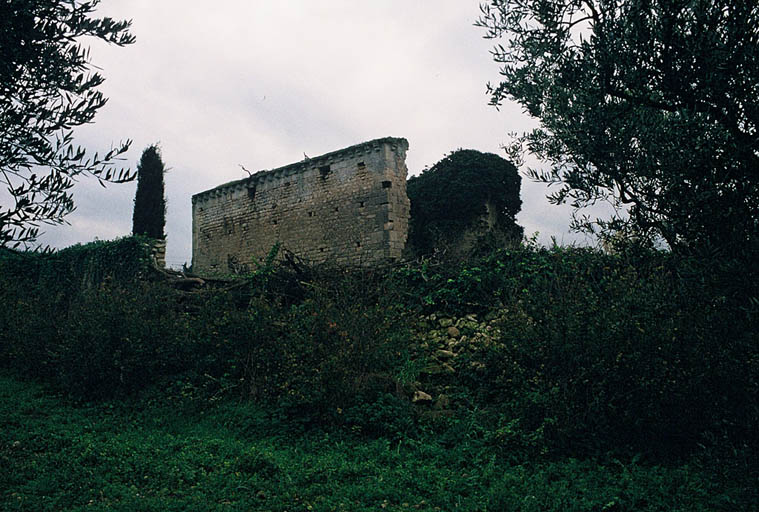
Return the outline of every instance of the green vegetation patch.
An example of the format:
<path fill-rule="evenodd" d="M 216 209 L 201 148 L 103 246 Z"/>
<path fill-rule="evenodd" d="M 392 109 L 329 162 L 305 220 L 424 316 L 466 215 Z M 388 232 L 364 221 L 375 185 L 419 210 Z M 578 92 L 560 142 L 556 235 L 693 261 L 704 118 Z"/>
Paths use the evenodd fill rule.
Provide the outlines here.
<path fill-rule="evenodd" d="M 78 244 L 52 253 L 21 251 L 0 248 L 0 275 L 4 279 L 29 288 L 38 287 L 53 295 L 60 294 L 72 295 L 82 289 L 95 287 L 106 281 L 124 283 L 132 283 L 150 276 L 151 254 L 150 240 L 144 237 L 126 237 L 112 241 L 96 241 L 85 244 Z"/>
<path fill-rule="evenodd" d="M 651 465 L 636 460 L 618 461 L 564 459 L 534 463 L 509 464 L 501 462 L 486 449 L 463 439 L 454 447 L 444 447 L 432 436 L 394 440 L 381 437 L 369 440 L 334 431 L 318 429 L 297 433 L 258 406 L 227 401 L 202 407 L 186 402 L 112 401 L 76 405 L 36 384 L 24 383 L 7 376 L 0 376 L 0 506 L 3 510 L 58 511 L 91 510 L 198 510 L 346 511 L 379 510 L 525 510 L 529 511 L 666 510 L 676 511 L 735 510 L 741 505 L 702 468 L 682 464 L 671 467 Z"/>
<path fill-rule="evenodd" d="M 508 240 L 518 243 L 523 237 L 523 228 L 516 224 L 516 216 L 521 209 L 520 188 L 521 180 L 517 168 L 510 162 L 494 154 L 462 149 L 453 152 L 419 175 L 411 177 L 407 183 L 407 191 L 411 204 L 409 242 L 411 249 L 418 254 L 431 254 L 435 251 L 453 249 L 462 242 L 461 238 L 470 230 L 476 238 L 482 238 L 489 229 L 492 236 L 496 231 L 501 241 Z M 485 240 L 473 240 L 476 246 Z M 490 220 L 494 225 L 488 227 Z"/>
<path fill-rule="evenodd" d="M 738 261 L 693 258 L 643 250 L 607 255 L 587 249 L 526 247 L 499 250 L 457 265 L 433 260 L 389 268 L 345 269 L 275 265 L 273 257 L 256 272 L 235 281 L 216 280 L 192 291 L 175 288 L 168 279 L 108 278 L 79 286 L 41 284 L 38 273 L 25 280 L 24 265 L 42 256 L 7 253 L 0 279 L 0 364 L 9 371 L 46 383 L 61 396 L 6 378 L 2 452 L 7 503 L 28 499 L 28 510 L 98 507 L 203 509 L 350 510 L 389 508 L 496 510 L 739 510 L 756 504 L 759 354 L 755 339 L 759 310 L 756 271 Z"/>

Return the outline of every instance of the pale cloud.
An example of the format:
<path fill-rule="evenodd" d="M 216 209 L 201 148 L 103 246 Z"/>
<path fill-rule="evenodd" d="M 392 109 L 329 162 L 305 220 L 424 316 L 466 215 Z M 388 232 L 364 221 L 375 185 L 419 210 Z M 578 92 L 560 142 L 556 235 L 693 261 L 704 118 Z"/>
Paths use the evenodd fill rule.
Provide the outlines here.
<path fill-rule="evenodd" d="M 498 68 L 488 53 L 492 45 L 473 24 L 479 12 L 477 0 L 406 1 L 304 0 L 263 1 L 221 0 L 212 4 L 192 0 L 105 0 L 101 5 L 102 15 L 132 19 L 137 43 L 124 49 L 92 42 L 92 57 L 107 79 L 101 90 L 111 99 L 94 123 L 78 130 L 79 143 L 101 151 L 126 136 L 135 140 L 125 163 L 135 167 L 144 147 L 160 141 L 165 163 L 172 169 L 166 178 L 168 205 L 168 262 L 176 266 L 191 259 L 191 195 L 245 175 L 238 164 L 252 170 L 277 167 L 303 158 L 303 152 L 313 156 L 374 138 L 389 136 L 405 137 L 411 142 L 406 164 L 414 175 L 457 148 L 468 148 L 500 154 L 508 132 L 528 130 L 536 125 L 516 105 L 506 104 L 498 111 L 486 103 L 485 82 L 498 80 Z M 74 193 L 78 208 L 67 226 L 47 228 L 42 242 L 60 247 L 78 242 L 129 234 L 135 185 L 112 185 L 106 190 L 91 182 L 81 182 Z M 549 206 L 545 198 L 546 187 L 522 181 L 523 210 L 518 219 L 529 232 L 540 231 L 544 242 L 552 235 L 566 242 L 583 239 L 567 233 L 569 209 Z"/>

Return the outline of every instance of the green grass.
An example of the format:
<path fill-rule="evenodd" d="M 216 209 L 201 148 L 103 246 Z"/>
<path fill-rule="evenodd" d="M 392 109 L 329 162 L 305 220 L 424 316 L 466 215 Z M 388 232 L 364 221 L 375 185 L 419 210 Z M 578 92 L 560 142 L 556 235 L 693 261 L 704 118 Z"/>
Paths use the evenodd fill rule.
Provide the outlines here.
<path fill-rule="evenodd" d="M 683 464 L 671 468 L 634 461 L 609 461 L 567 459 L 518 464 L 501 461 L 484 446 L 464 437 L 453 447 L 443 447 L 429 432 L 412 439 L 366 439 L 338 430 L 310 430 L 246 403 L 189 401 L 173 404 L 166 400 L 133 399 L 79 405 L 41 386 L 0 374 L 0 510 L 56 511 L 91 510 L 159 511 L 260 510 L 282 511 L 319 510 L 485 510 L 506 511 L 735 510 L 752 505 L 736 503 L 722 485 L 711 481 L 705 470 Z"/>

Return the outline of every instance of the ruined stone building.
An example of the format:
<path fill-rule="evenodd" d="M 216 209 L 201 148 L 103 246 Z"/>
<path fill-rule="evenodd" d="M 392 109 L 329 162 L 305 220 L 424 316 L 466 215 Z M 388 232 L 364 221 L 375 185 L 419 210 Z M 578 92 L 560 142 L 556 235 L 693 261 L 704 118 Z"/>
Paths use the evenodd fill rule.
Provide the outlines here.
<path fill-rule="evenodd" d="M 406 192 L 407 169 L 404 161 L 409 142 L 401 138 L 384 138 L 370 141 L 272 170 L 258 172 L 247 178 L 227 183 L 192 196 L 193 236 L 193 271 L 200 273 L 227 273 L 255 268 L 253 262 L 262 262 L 275 244 L 306 260 L 317 263 L 329 261 L 341 264 L 370 265 L 400 258 L 407 239 L 410 204 Z"/>

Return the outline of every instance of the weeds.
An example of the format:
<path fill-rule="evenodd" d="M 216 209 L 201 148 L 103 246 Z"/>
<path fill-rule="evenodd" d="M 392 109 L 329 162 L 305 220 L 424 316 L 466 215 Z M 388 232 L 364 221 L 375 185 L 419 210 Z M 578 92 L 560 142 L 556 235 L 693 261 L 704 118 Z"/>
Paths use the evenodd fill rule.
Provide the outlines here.
<path fill-rule="evenodd" d="M 737 486 L 715 482 L 709 472 L 685 464 L 668 467 L 648 464 L 635 459 L 599 461 L 568 458 L 554 461 L 510 463 L 496 460 L 485 447 L 463 441 L 449 445 L 440 444 L 435 437 L 364 439 L 334 431 L 314 430 L 295 436 L 267 425 L 266 411 L 250 403 L 221 402 L 198 410 L 184 402 L 167 407 L 118 400 L 77 406 L 37 386 L 0 375 L 0 509 L 46 511 L 107 510 L 289 510 L 342 511 L 405 510 L 433 511 L 452 510 L 491 511 L 514 510 L 557 511 L 576 510 L 671 511 L 749 510 L 751 494 Z M 243 429 L 240 418 L 261 418 L 252 430 Z"/>
<path fill-rule="evenodd" d="M 177 291 L 164 283 L 101 271 L 80 287 L 75 264 L 57 287 L 44 260 L 17 254 L 0 254 L 0 364 L 18 374 L 46 382 L 82 403 L 95 400 L 99 414 L 117 398 L 156 408 L 156 422 L 169 425 L 170 408 L 180 406 L 196 417 L 212 406 L 230 436 L 261 438 L 305 436 L 318 431 L 354 450 L 378 450 L 385 441 L 397 449 L 371 454 L 373 464 L 417 463 L 465 466 L 461 476 L 435 473 L 457 487 L 462 509 L 532 509 L 627 510 L 686 509 L 704 503 L 729 508 L 720 498 L 749 502 L 748 484 L 736 490 L 731 484 L 757 478 L 755 433 L 759 426 L 759 364 L 755 270 L 731 262 L 713 263 L 647 251 L 605 256 L 587 249 L 523 247 L 491 252 L 478 260 L 454 266 L 429 261 L 391 268 L 353 269 L 276 265 L 274 253 L 254 274 L 224 286 L 190 293 Z M 193 451 L 172 474 L 153 475 L 145 464 L 149 452 L 140 451 L 127 480 L 142 472 L 165 482 L 163 487 L 191 489 L 213 472 L 247 488 L 254 484 L 229 476 L 239 471 L 263 490 L 262 506 L 284 508 L 283 501 L 267 501 L 275 494 L 301 506 L 303 495 L 275 479 L 287 478 L 295 462 L 282 459 L 269 445 L 238 446 L 227 439 L 215 444 L 207 467 Z M 318 508 L 402 507 L 401 494 L 420 510 L 451 507 L 426 497 L 430 490 L 454 500 L 423 474 L 397 469 L 392 488 L 362 495 L 354 488 L 339 501 L 308 501 Z M 75 443 L 84 468 L 127 457 L 124 447 L 97 448 L 102 440 L 84 436 L 90 446 L 63 434 L 50 438 L 53 460 L 75 456 L 65 449 Z M 381 471 L 352 463 L 345 466 L 313 454 L 318 468 L 336 466 L 335 473 L 364 486 Z M 622 489 L 603 476 L 617 471 L 612 459 L 630 460 L 639 453 L 647 463 L 626 464 L 637 481 Z M 313 478 L 312 497 L 331 488 L 318 470 L 304 466 L 299 486 Z M 41 478 L 27 494 L 47 497 L 59 483 Z M 664 478 L 680 479 L 657 499 L 643 499 Z M 149 489 L 163 505 L 172 497 L 162 489 Z M 411 399 L 421 389 L 429 398 L 416 405 Z M 566 482 L 573 471 L 580 475 L 577 489 Z M 520 478 L 522 497 L 507 491 Z M 502 478 L 484 471 L 488 466 L 511 476 Z M 701 464 L 695 478 L 683 464 Z M 227 413 L 237 401 L 246 412 Z M 592 497 L 585 507 L 580 487 Z M 241 453 L 232 461 L 217 454 Z M 25 476 L 7 483 L 17 487 Z"/>

